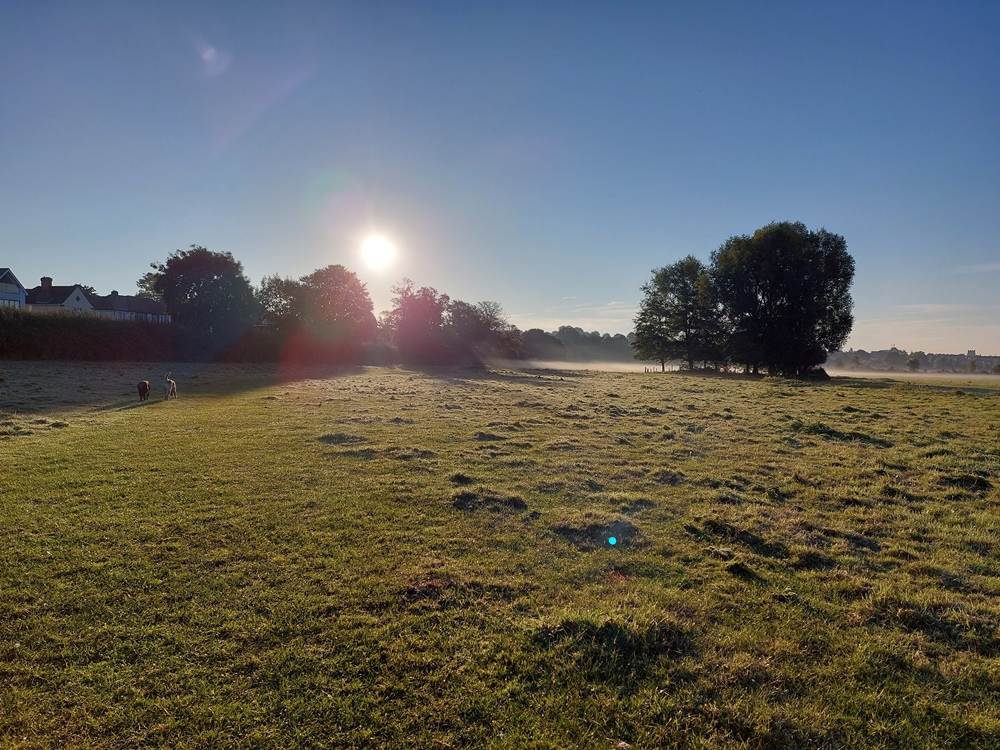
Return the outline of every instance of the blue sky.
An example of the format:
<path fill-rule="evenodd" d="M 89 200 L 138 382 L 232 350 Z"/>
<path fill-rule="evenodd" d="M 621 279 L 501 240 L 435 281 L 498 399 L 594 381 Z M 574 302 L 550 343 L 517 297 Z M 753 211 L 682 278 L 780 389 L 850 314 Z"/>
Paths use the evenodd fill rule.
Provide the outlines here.
<path fill-rule="evenodd" d="M 365 280 L 378 312 L 389 307 L 390 288 L 404 276 L 465 301 L 496 300 L 520 328 L 569 326 L 626 334 L 650 271 L 692 253 L 705 261 L 727 239 L 779 219 L 843 234 L 856 261 L 854 347 L 1000 354 L 1000 4 L 971 2 L 629 2 L 456 0 L 452 2 L 91 2 L 0 4 L 0 260 L 30 289 L 45 274 L 58 284 L 89 283 L 101 293 L 131 293 L 150 264 L 194 243 L 235 255 L 255 284 L 271 273 L 295 278 L 340 262 Z M 380 272 L 365 265 L 358 246 L 373 231 L 397 244 L 396 262 Z"/>

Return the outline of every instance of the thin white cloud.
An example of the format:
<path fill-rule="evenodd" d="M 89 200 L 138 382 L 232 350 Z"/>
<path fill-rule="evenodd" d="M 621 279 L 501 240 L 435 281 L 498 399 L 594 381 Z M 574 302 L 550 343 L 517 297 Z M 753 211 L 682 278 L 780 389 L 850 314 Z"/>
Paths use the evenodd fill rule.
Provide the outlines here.
<path fill-rule="evenodd" d="M 232 61 L 232 55 L 220 50 L 203 38 L 195 36 L 192 43 L 201 62 L 205 75 L 211 78 L 218 77 L 228 70 Z"/>

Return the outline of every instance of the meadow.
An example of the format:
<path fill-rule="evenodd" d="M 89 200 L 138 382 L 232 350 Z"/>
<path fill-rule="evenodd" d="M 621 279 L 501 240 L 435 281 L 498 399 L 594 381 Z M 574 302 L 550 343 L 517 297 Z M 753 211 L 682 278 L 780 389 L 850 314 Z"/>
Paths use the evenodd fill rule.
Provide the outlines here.
<path fill-rule="evenodd" d="M 173 365 L 180 398 L 163 402 L 158 380 L 167 365 L 0 362 L 0 747 L 19 748 L 987 748 L 1000 747 L 1000 381 L 983 377 L 933 381 L 835 378 L 827 383 L 699 377 L 685 374 L 375 368 L 324 371 L 261 366 Z M 139 404 L 134 382 L 152 379 L 152 399 Z"/>

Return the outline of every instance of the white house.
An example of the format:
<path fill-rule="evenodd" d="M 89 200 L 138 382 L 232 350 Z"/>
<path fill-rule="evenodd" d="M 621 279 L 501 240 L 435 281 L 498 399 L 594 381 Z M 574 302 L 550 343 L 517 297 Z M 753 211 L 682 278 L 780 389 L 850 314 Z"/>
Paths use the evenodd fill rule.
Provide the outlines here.
<path fill-rule="evenodd" d="M 27 309 L 33 312 L 64 312 L 68 311 L 85 312 L 93 311 L 94 307 L 86 292 L 79 285 L 67 286 L 53 286 L 51 277 L 42 277 L 40 286 L 27 291 L 26 298 Z"/>
<path fill-rule="evenodd" d="M 99 316 L 123 320 L 140 320 L 159 323 L 168 323 L 172 320 L 167 313 L 165 306 L 162 302 L 144 297 L 121 295 L 116 291 L 112 291 L 109 296 L 99 296 L 91 295 L 90 299 L 95 311 Z"/>
<path fill-rule="evenodd" d="M 165 305 L 159 301 L 141 297 L 121 295 L 115 290 L 108 297 L 86 292 L 80 285 L 64 286 L 53 286 L 51 277 L 41 277 L 41 285 L 26 292 L 26 309 L 33 312 L 74 312 L 121 320 L 139 320 L 160 323 L 168 323 L 172 320 L 167 313 Z"/>

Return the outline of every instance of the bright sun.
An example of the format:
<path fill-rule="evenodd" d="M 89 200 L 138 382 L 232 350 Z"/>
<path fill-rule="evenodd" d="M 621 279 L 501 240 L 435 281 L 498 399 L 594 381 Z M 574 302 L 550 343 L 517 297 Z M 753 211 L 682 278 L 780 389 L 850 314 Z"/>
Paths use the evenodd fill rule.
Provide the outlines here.
<path fill-rule="evenodd" d="M 381 270 L 387 267 L 394 259 L 396 252 L 395 246 L 391 241 L 380 235 L 371 235 L 364 240 L 361 247 L 361 251 L 364 259 L 368 266 L 376 270 Z"/>

